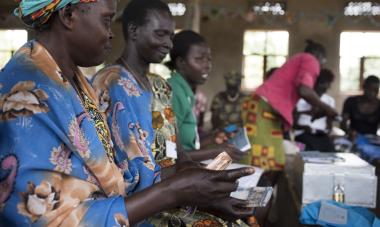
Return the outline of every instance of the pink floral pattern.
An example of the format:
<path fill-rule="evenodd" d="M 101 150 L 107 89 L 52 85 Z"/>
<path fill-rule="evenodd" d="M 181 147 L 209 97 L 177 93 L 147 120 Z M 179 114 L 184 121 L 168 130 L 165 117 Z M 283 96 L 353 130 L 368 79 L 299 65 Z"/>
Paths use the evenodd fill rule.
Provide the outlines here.
<path fill-rule="evenodd" d="M 141 92 L 139 90 L 135 85 L 135 83 L 130 79 L 122 77 L 118 80 L 118 84 L 122 86 L 124 90 L 128 95 L 129 96 L 134 96 L 138 97 L 141 96 Z"/>
<path fill-rule="evenodd" d="M 0 170 L 7 173 L 0 182 L 0 213 L 6 202 L 7 201 L 13 189 L 14 183 L 17 173 L 18 165 L 18 161 L 16 156 L 12 154 L 11 155 L 7 155 L 7 156 L 0 160 Z"/>
<path fill-rule="evenodd" d="M 79 155 L 84 158 L 88 159 L 90 156 L 89 143 L 86 139 L 78 124 L 77 119 L 73 119 L 69 127 L 69 137 Z"/>
<path fill-rule="evenodd" d="M 55 166 L 54 170 L 65 173 L 66 174 L 70 174 L 72 170 L 72 162 L 70 157 L 71 153 L 72 152 L 68 149 L 63 145 L 63 144 L 56 148 L 54 147 L 51 153 L 50 162 Z"/>

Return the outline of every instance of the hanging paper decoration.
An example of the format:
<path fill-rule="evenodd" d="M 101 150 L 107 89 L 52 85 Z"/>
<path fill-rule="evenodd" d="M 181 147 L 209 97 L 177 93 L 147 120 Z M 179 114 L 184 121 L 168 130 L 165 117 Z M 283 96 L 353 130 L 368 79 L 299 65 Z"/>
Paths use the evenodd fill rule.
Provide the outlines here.
<path fill-rule="evenodd" d="M 344 11 L 344 15 L 347 16 L 375 16 L 380 15 L 380 5 L 379 3 L 367 2 L 369 1 L 365 2 L 349 2 L 346 7 L 345 5 Z"/>
<path fill-rule="evenodd" d="M 346 22 L 354 24 L 360 22 L 358 21 L 366 20 L 375 27 L 380 27 L 380 19 L 376 19 L 378 14 L 380 16 L 380 4 L 368 2 L 350 2 L 340 11 L 331 11 L 325 10 L 320 12 L 316 11 L 306 13 L 302 11 L 287 11 L 287 1 L 259 0 L 247 0 L 247 4 L 231 5 L 226 6 L 222 4 L 217 5 L 215 4 L 207 3 L 207 1 L 202 1 L 202 14 L 201 18 L 202 22 L 207 22 L 224 18 L 235 19 L 240 19 L 250 23 L 259 23 L 269 25 L 282 25 L 287 26 L 299 23 L 299 22 L 313 24 L 324 23 L 329 27 L 334 27 L 339 20 L 344 19 Z M 363 6 L 359 11 L 364 12 L 357 16 L 347 16 L 348 8 L 346 7 L 350 7 L 351 12 L 358 12 L 358 6 Z M 365 4 L 358 4 L 360 3 L 367 3 Z"/>
<path fill-rule="evenodd" d="M 261 4 L 254 4 L 251 6 L 251 10 L 256 14 L 261 15 L 269 14 L 276 15 L 284 15 L 286 10 L 286 3 L 284 2 L 276 2 L 272 3 L 267 1 Z"/>

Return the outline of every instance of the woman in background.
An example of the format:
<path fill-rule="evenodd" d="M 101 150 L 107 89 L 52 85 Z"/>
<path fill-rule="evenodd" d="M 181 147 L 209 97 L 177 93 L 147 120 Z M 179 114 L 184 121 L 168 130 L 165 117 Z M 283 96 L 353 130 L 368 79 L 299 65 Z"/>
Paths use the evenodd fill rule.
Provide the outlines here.
<path fill-rule="evenodd" d="M 203 219 L 195 219 L 177 208 L 173 213 L 168 210 L 180 206 L 195 206 L 212 208 L 227 216 L 237 218 L 252 210 L 241 207 L 244 201 L 233 200 L 227 193 L 219 197 L 221 191 L 228 192 L 235 190 L 236 186 L 234 182 L 238 176 L 248 174 L 250 170 L 242 169 L 232 172 L 224 171 L 220 172 L 207 170 L 194 165 L 181 165 L 181 163 L 162 169 L 156 164 L 155 157 L 152 152 L 152 146 L 155 136 L 152 121 L 152 103 L 154 103 L 154 96 L 148 76 L 149 64 L 161 62 L 172 47 L 171 39 L 174 31 L 174 22 L 167 4 L 158 0 L 131 0 L 122 14 L 125 48 L 117 62 L 101 70 L 93 79 L 93 84 L 100 103 L 107 117 L 111 133 L 115 146 L 117 163 L 120 169 L 131 169 L 126 177 L 129 183 L 128 193 L 132 194 L 131 198 L 133 202 L 135 195 L 145 196 L 145 200 L 126 208 L 140 208 L 139 212 L 134 213 L 130 221 L 134 223 L 143 219 L 147 219 L 143 224 L 151 224 L 155 226 L 170 226 L 176 221 L 194 224 Z M 222 225 L 224 221 L 209 215 L 210 222 Z M 193 202 L 186 201 L 196 194 L 194 190 L 199 191 L 199 198 L 192 198 Z M 173 192 L 158 189 L 162 186 L 172 188 Z M 209 194 L 210 190 L 217 190 L 216 196 Z M 193 189 L 187 187 L 187 184 L 193 184 Z M 222 180 L 221 175 L 227 178 Z M 199 200 L 202 196 L 203 203 Z"/>
<path fill-rule="evenodd" d="M 229 132 L 229 128 L 233 129 L 237 129 L 243 127 L 243 123 L 241 117 L 241 105 L 243 100 L 245 96 L 240 90 L 242 77 L 241 73 L 235 72 L 233 71 L 228 73 L 224 76 L 226 88 L 226 90 L 218 93 L 213 99 L 211 106 L 212 118 L 211 117 L 213 129 L 226 132 Z"/>
<path fill-rule="evenodd" d="M 171 77 L 168 81 L 172 89 L 173 93 L 172 101 L 177 123 L 179 140 L 185 151 L 189 151 L 188 154 L 193 160 L 198 161 L 214 158 L 223 150 L 227 152 L 233 159 L 238 160 L 242 158 L 244 154 L 236 149 L 225 144 L 222 144 L 213 148 L 199 150 L 201 145 L 197 131 L 197 124 L 193 110 L 195 103 L 194 94 L 198 86 L 206 82 L 211 69 L 211 51 L 205 39 L 197 33 L 189 30 L 185 30 L 176 34 L 173 38 L 173 47 L 170 53 L 171 60 L 166 64 L 172 71 Z"/>
<path fill-rule="evenodd" d="M 320 64 L 325 61 L 325 48 L 319 44 L 309 40 L 305 49 L 304 53 L 300 53 L 292 57 L 282 66 L 273 72 L 271 76 L 249 97 L 245 101 L 242 106 L 243 112 L 243 118 L 252 147 L 252 149 L 248 156 L 243 162 L 249 164 L 261 167 L 267 170 L 283 170 L 285 162 L 285 154 L 283 148 L 283 128 L 288 129 L 292 126 L 293 122 L 292 112 L 300 98 L 303 98 L 318 109 L 324 114 L 330 117 L 337 115 L 336 111 L 328 105 L 321 101 L 313 89 L 316 80 L 320 72 Z M 317 112 L 312 116 L 317 117 Z"/>
<path fill-rule="evenodd" d="M 344 103 L 343 108 L 342 114 L 343 120 L 341 124 L 341 128 L 353 139 L 355 138 L 356 134 L 363 134 L 376 135 L 377 131 L 379 127 L 380 119 L 380 101 L 378 97 L 380 82 L 379 78 L 373 75 L 369 75 L 364 81 L 363 88 L 363 94 L 358 96 L 352 96 L 347 98 Z"/>

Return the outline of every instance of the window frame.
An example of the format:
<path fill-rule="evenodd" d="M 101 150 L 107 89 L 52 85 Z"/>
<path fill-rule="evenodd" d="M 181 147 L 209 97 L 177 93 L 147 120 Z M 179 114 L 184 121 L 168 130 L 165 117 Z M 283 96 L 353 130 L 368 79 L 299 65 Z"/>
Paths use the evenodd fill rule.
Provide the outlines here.
<path fill-rule="evenodd" d="M 264 78 L 265 73 L 272 67 L 268 67 L 268 58 L 271 57 L 281 57 L 285 59 L 285 63 L 289 56 L 289 41 L 290 33 L 288 30 L 284 29 L 247 29 L 244 31 L 243 38 L 243 43 L 242 64 L 242 71 L 245 77 L 247 77 L 250 75 L 245 75 L 246 73 L 246 58 L 252 56 L 262 57 L 262 73 L 261 78 Z M 287 39 L 287 53 L 286 55 L 280 54 L 276 54 L 268 53 L 267 48 L 268 50 L 268 33 L 272 33 L 270 32 L 286 32 L 288 36 Z M 264 32 L 266 37 L 265 36 L 264 47 L 264 54 L 263 54 L 256 52 L 252 52 L 248 54 L 245 53 L 244 44 L 245 46 L 245 36 L 247 32 Z M 241 88 L 244 91 L 251 91 L 257 88 L 260 85 L 255 85 L 255 86 L 250 88 L 250 87 L 245 85 L 245 80 L 243 77 Z M 279 67 L 282 65 L 279 65 L 275 67 Z"/>

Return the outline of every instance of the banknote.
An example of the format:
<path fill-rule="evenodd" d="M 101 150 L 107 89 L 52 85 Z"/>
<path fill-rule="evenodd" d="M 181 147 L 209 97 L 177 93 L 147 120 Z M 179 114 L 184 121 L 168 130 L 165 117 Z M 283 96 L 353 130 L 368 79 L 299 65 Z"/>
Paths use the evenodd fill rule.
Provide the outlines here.
<path fill-rule="evenodd" d="M 253 187 L 249 188 L 238 188 L 235 193 L 239 193 L 240 197 L 239 199 L 247 200 L 248 202 L 247 207 L 265 207 L 268 203 L 270 199 L 273 192 L 273 188 L 271 187 Z"/>
<path fill-rule="evenodd" d="M 206 166 L 207 169 L 214 170 L 223 170 L 227 168 L 232 162 L 232 160 L 230 156 L 229 156 L 227 152 L 222 152 Z"/>
<path fill-rule="evenodd" d="M 248 207 L 265 207 L 269 201 L 271 197 L 273 192 L 273 188 L 271 187 L 255 187 L 249 190 L 249 194 L 247 199 L 249 202 Z"/>

